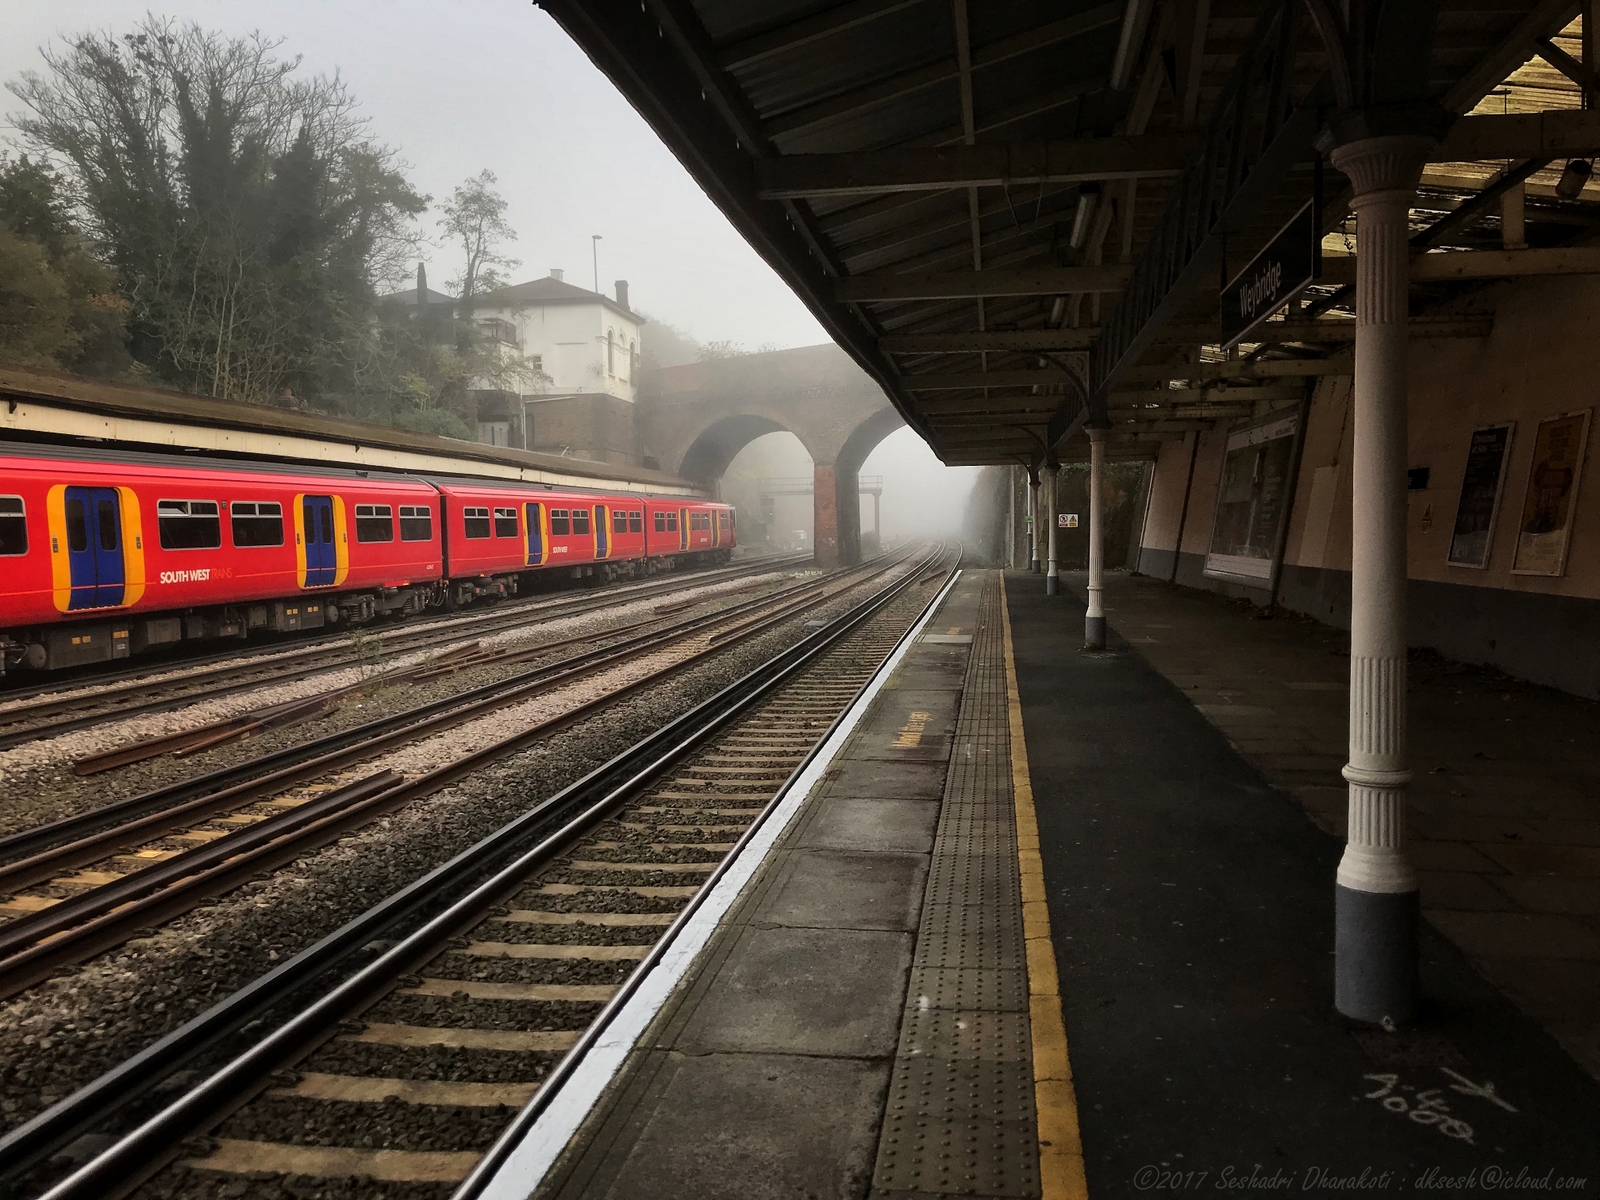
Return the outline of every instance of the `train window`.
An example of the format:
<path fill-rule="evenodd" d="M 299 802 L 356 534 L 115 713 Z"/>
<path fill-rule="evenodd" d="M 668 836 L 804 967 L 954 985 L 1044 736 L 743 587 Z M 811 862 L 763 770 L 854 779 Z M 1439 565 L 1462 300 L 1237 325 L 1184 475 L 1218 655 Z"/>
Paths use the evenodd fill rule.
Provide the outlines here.
<path fill-rule="evenodd" d="M 628 522 L 628 531 L 631 533 L 643 533 L 642 511 L 636 510 L 631 511 L 627 514 Z"/>
<path fill-rule="evenodd" d="M 65 512 L 69 550 L 76 552 L 86 551 L 88 546 L 86 511 L 83 501 L 76 499 L 66 500 Z"/>
<path fill-rule="evenodd" d="M 612 529 L 613 533 L 628 533 L 628 513 L 621 511 L 613 511 L 612 516 Z"/>
<path fill-rule="evenodd" d="M 265 547 L 280 546 L 285 542 L 281 503 L 277 502 L 259 501 L 235 501 L 230 506 L 232 539 L 234 547 Z"/>
<path fill-rule="evenodd" d="M 116 504 L 110 500 L 99 500 L 96 505 L 97 519 L 100 547 L 103 551 L 115 551 L 118 547 L 118 514 Z"/>
<path fill-rule="evenodd" d="M 162 548 L 172 550 L 217 548 L 221 546 L 221 532 L 219 506 L 216 501 L 196 500 L 158 500 L 157 509 L 159 540 Z"/>
<path fill-rule="evenodd" d="M 494 512 L 494 532 L 496 537 L 503 537 L 516 538 L 519 533 L 519 527 L 516 509 L 512 507 L 495 507 Z"/>
<path fill-rule="evenodd" d="M 491 529 L 489 508 L 485 507 L 463 507 L 463 513 L 465 528 L 465 536 L 470 539 L 478 539 L 489 538 Z"/>
<path fill-rule="evenodd" d="M 668 532 L 677 532 L 679 529 L 679 518 L 677 512 L 668 512 L 666 515 Z"/>
<path fill-rule="evenodd" d="M 657 510 L 653 515 L 653 524 L 655 532 L 662 533 L 666 532 L 666 513 Z"/>
<path fill-rule="evenodd" d="M 562 509 L 550 509 L 550 532 L 552 536 L 567 536 L 571 533 L 570 510 Z"/>
<path fill-rule="evenodd" d="M 431 520 L 432 507 L 424 505 L 419 506 L 403 505 L 399 508 L 401 540 L 407 542 L 432 541 Z"/>
<path fill-rule="evenodd" d="M 572 509 L 572 534 L 577 535 L 588 535 L 590 531 L 590 516 L 587 509 Z"/>
<path fill-rule="evenodd" d="M 357 504 L 355 508 L 357 542 L 365 543 L 392 542 L 394 538 L 393 508 L 389 505 L 365 505 Z"/>
<path fill-rule="evenodd" d="M 0 496 L 0 556 L 25 555 L 28 549 L 24 500 L 19 496 Z"/>

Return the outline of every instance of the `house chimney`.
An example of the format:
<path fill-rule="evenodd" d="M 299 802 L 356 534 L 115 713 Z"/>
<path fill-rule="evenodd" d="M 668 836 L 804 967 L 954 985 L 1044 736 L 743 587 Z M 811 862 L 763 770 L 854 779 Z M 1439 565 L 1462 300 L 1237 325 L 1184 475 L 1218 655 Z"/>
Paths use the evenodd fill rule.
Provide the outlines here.
<path fill-rule="evenodd" d="M 558 282 L 563 281 L 563 277 L 564 273 L 562 269 L 552 268 L 550 271 L 549 277 Z"/>
<path fill-rule="evenodd" d="M 625 309 L 629 309 L 629 293 L 628 282 L 625 280 L 616 280 L 615 285 L 616 299 L 618 304 Z"/>

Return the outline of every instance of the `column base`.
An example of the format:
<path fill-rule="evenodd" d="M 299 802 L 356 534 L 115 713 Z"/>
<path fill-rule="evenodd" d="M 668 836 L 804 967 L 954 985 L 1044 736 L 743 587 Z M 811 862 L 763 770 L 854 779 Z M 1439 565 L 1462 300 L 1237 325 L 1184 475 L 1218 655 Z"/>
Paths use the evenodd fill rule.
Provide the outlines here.
<path fill-rule="evenodd" d="M 1106 649 L 1107 633 L 1106 618 L 1102 616 L 1085 616 L 1085 649 L 1094 650 L 1102 650 Z"/>
<path fill-rule="evenodd" d="M 1059 578 L 1053 574 L 1046 577 L 1046 595 L 1056 595 L 1059 591 Z"/>
<path fill-rule="evenodd" d="M 1415 1016 L 1418 1005 L 1418 931 L 1420 916 L 1420 892 L 1387 893 L 1362 891 L 1336 885 L 1335 939 L 1336 943 L 1336 1010 L 1348 1017 L 1372 1023 L 1402 1023 Z"/>

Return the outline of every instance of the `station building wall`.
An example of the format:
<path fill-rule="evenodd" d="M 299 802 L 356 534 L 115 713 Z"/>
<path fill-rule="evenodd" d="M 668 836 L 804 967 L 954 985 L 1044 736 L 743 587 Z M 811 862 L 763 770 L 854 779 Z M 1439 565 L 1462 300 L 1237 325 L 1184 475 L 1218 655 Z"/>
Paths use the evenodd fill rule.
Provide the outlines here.
<path fill-rule="evenodd" d="M 1475 296 L 1470 311 L 1495 315 L 1490 335 L 1476 339 L 1413 339 L 1408 466 L 1428 469 L 1427 485 L 1408 492 L 1409 630 L 1410 642 L 1458 660 L 1491 665 L 1516 676 L 1588 697 L 1600 699 L 1600 475 L 1600 429 L 1600 278 L 1567 276 L 1493 285 Z M 1278 583 L 1278 604 L 1346 628 L 1350 617 L 1352 417 L 1348 376 L 1320 380 L 1309 403 Z M 1270 602 L 1271 592 L 1217 580 L 1204 575 L 1228 430 L 1215 430 L 1164 444 L 1157 460 L 1139 562 L 1143 573 L 1183 583 Z M 1593 410 L 1570 523 L 1565 572 L 1557 577 L 1512 573 L 1540 421 L 1583 409 Z M 1453 566 L 1447 559 L 1473 430 L 1507 421 L 1514 425 L 1486 567 Z M 1195 458 L 1186 519 L 1181 515 L 1191 452 Z M 1184 533 L 1173 562 L 1180 520 Z"/>

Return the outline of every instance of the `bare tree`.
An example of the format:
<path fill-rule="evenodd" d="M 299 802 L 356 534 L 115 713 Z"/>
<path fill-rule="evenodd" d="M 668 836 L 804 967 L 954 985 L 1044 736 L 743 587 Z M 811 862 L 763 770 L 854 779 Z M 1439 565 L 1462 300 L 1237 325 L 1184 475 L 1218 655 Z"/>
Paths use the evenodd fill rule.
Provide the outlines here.
<path fill-rule="evenodd" d="M 440 228 L 461 245 L 465 258 L 463 270 L 450 284 L 459 291 L 461 317 L 470 319 L 477 295 L 506 286 L 507 280 L 503 272 L 520 265 L 520 260 L 508 257 L 501 251 L 504 245 L 515 240 L 517 235 L 504 217 L 508 202 L 494 189 L 498 178 L 487 168 L 454 189 L 452 199 L 442 206 L 443 216 L 439 222 Z"/>
<path fill-rule="evenodd" d="M 86 33 L 42 50 L 48 70 L 7 85 L 29 110 L 17 123 L 27 141 L 70 179 L 84 225 L 118 275 L 128 303 L 133 356 L 176 384 L 221 397 L 263 401 L 290 387 L 302 395 L 334 390 L 350 378 L 350 339 L 364 337 L 378 286 L 398 276 L 415 243 L 414 219 L 427 202 L 408 186 L 393 152 L 373 139 L 345 85 L 338 77 L 301 77 L 299 58 L 279 58 L 280 42 L 259 35 L 234 38 L 152 15 L 131 34 Z"/>

